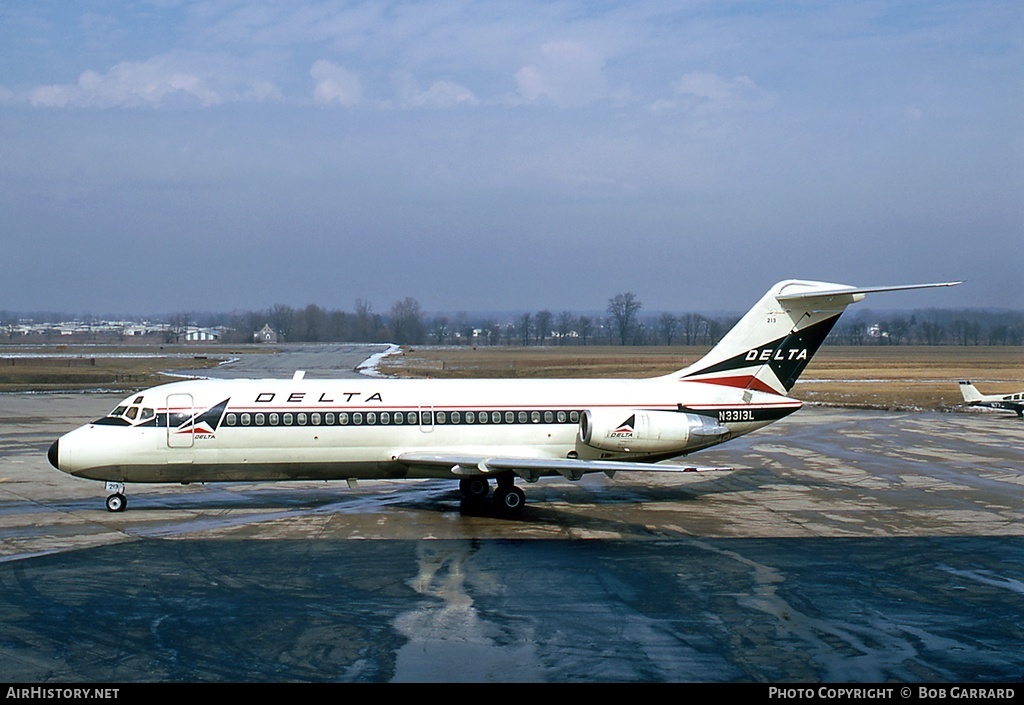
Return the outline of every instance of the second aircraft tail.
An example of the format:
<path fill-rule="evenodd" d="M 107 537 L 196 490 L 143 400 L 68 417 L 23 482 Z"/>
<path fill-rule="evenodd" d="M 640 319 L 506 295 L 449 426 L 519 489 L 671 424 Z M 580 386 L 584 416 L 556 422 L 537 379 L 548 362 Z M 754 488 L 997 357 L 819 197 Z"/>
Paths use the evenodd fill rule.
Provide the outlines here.
<path fill-rule="evenodd" d="M 959 385 L 964 401 L 968 403 L 980 401 L 984 398 L 982 395 L 976 388 L 971 381 L 960 381 Z"/>

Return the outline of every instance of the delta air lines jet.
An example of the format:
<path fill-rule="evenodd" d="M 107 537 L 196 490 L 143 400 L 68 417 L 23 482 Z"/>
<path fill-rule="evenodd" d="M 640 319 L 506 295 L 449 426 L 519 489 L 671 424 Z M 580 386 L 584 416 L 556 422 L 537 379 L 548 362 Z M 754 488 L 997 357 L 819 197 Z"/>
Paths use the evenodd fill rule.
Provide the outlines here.
<path fill-rule="evenodd" d="M 705 357 L 679 372 L 649 379 L 494 380 L 372 379 L 306 380 L 301 373 L 284 380 L 191 380 L 166 384 L 129 396 L 106 416 L 61 436 L 47 451 L 50 464 L 69 475 L 107 482 L 109 511 L 126 508 L 125 483 L 181 483 L 226 481 L 349 480 L 376 478 L 457 478 L 466 501 L 481 501 L 491 493 L 491 478 L 495 480 L 493 503 L 501 513 L 512 515 L 521 511 L 525 498 L 515 479 L 531 482 L 557 474 L 576 481 L 589 472 L 685 472 L 693 468 L 659 462 L 709 448 L 763 427 L 798 410 L 802 403 L 787 395 L 846 307 L 870 293 L 947 286 L 960 282 L 867 288 L 791 279 L 774 285 Z"/>

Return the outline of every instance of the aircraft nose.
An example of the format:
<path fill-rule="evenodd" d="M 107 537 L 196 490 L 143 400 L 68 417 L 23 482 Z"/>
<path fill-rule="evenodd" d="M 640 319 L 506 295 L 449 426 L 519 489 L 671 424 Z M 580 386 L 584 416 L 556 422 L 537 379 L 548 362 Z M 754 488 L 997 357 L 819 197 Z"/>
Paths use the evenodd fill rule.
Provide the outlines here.
<path fill-rule="evenodd" d="M 50 464 L 56 469 L 60 469 L 58 464 L 59 456 L 58 441 L 53 442 L 47 453 L 47 457 Z"/>

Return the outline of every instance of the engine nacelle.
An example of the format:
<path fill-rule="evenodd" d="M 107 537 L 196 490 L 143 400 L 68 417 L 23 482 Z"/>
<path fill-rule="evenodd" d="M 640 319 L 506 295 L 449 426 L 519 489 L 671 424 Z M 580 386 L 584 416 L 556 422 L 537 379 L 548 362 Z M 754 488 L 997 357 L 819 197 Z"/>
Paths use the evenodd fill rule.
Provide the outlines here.
<path fill-rule="evenodd" d="M 690 413 L 677 412 L 621 409 L 584 410 L 580 421 L 579 440 L 586 445 L 604 451 L 648 454 L 652 453 L 681 452 L 706 447 L 727 439 L 731 432 L 727 427 L 721 425 L 713 418 Z"/>

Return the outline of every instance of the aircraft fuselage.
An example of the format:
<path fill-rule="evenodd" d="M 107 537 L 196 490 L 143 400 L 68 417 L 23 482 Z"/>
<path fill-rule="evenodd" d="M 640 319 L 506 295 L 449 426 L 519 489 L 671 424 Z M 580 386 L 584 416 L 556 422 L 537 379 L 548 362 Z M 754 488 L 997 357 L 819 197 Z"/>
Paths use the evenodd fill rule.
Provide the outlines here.
<path fill-rule="evenodd" d="M 65 473 L 89 479 L 122 482 L 201 482 L 261 480 L 327 480 L 363 478 L 452 477 L 450 467 L 400 462 L 403 454 L 453 450 L 465 455 L 620 460 L 651 462 L 682 455 L 749 432 L 796 411 L 802 403 L 784 396 L 701 383 L 661 379 L 626 380 L 194 380 L 163 385 L 129 397 L 109 415 L 63 436 L 51 450 L 51 462 Z M 580 422 L 585 412 L 611 414 L 613 427 L 638 411 L 697 416 L 729 431 L 700 441 L 696 437 L 633 448 L 628 430 L 602 429 L 607 437 L 596 448 L 581 442 Z"/>

